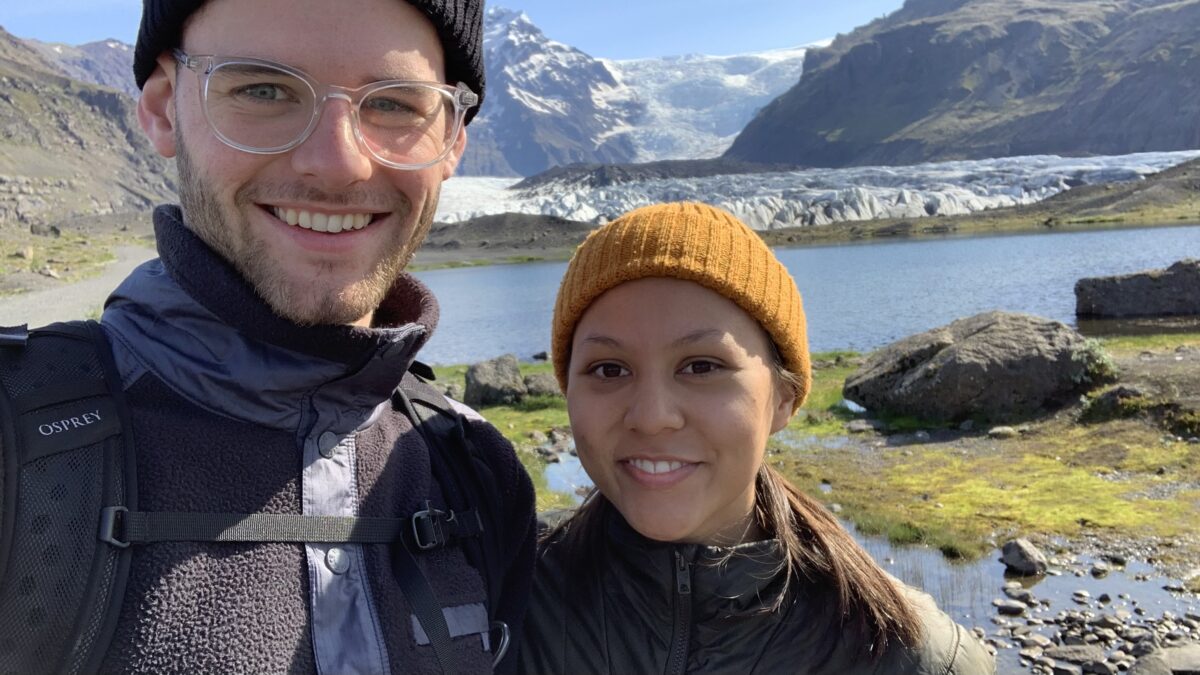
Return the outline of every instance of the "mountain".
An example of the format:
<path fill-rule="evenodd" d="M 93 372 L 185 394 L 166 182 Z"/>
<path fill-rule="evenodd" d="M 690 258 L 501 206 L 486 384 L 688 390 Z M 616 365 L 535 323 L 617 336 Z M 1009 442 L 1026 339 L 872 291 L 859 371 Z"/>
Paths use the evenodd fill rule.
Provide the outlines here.
<path fill-rule="evenodd" d="M 629 125 L 643 109 L 605 64 L 568 45 L 550 40 L 522 13 L 494 7 L 485 14 L 484 58 L 488 87 L 485 105 L 470 130 L 468 148 L 462 167 L 463 173 L 490 175 L 529 175 L 556 165 L 580 162 L 625 162 L 636 156 L 632 142 L 612 133 Z"/>
<path fill-rule="evenodd" d="M 75 217 L 145 210 L 158 202 L 175 199 L 175 174 L 173 164 L 159 156 L 145 138 L 136 121 L 134 100 L 120 91 L 70 78 L 41 51 L 0 29 L 0 226 L 23 226 L 51 223 Z"/>
<path fill-rule="evenodd" d="M 700 159 L 717 157 L 725 151 L 756 112 L 799 81 L 808 47 L 793 48 L 729 56 L 690 55 L 630 60 L 608 60 L 604 61 L 645 105 L 644 113 L 627 129 L 617 132 L 629 137 L 637 150 L 635 161 L 642 162 L 670 159 Z"/>
<path fill-rule="evenodd" d="M 73 79 L 102 85 L 121 91 L 134 98 L 140 94 L 132 74 L 133 46 L 112 39 L 73 46 L 57 43 L 46 43 L 26 38 L 25 43 L 40 51 L 49 61 L 57 64 L 58 68 Z"/>
<path fill-rule="evenodd" d="M 930 161 L 1052 153 L 1062 155 L 1115 154 L 1200 148 L 1200 0 L 908 0 L 901 9 L 835 40 L 829 47 L 811 52 L 800 82 L 761 111 L 738 137 L 725 156 L 745 161 L 798 163 L 810 166 L 891 165 Z"/>
<path fill-rule="evenodd" d="M 755 112 L 798 81 L 807 49 L 797 48 L 734 56 L 685 56 L 620 61 L 594 58 L 573 47 L 551 40 L 523 13 L 492 6 L 485 15 L 485 63 L 488 87 L 486 102 L 470 129 L 468 147 L 459 171 L 463 175 L 530 176 L 555 167 L 578 163 L 607 164 L 715 157 L 724 151 Z"/>

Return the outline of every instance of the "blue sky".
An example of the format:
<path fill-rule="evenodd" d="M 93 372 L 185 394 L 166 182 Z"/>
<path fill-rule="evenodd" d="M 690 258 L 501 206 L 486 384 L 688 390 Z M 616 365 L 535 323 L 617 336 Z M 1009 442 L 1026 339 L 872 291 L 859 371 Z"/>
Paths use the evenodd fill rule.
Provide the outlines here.
<path fill-rule="evenodd" d="M 593 56 L 619 59 L 675 55 L 692 53 L 721 55 L 797 46 L 843 33 L 899 8 L 903 0 L 759 0 L 751 4 L 727 0 L 499 0 L 491 4 L 524 11 L 549 37 L 576 47 Z M 75 44 L 111 38 L 134 43 L 142 0 L 0 0 L 0 26 L 20 37 Z"/>

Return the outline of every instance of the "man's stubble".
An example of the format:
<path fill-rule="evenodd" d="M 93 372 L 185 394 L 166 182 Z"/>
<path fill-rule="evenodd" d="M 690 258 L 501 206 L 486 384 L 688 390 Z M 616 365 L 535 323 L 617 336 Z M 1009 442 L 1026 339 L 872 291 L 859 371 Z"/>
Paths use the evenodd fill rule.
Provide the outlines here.
<path fill-rule="evenodd" d="M 195 168 L 181 134 L 177 133 L 176 142 L 181 204 L 186 225 L 208 245 L 232 265 L 277 315 L 301 325 L 349 325 L 372 313 L 378 308 L 425 238 L 432 224 L 440 191 L 440 184 L 433 188 L 410 236 L 405 239 L 401 230 L 388 245 L 395 253 L 381 257 L 365 277 L 343 288 L 322 287 L 322 275 L 332 270 L 332 265 L 322 266 L 314 277 L 301 284 L 293 283 L 279 266 L 286 261 L 272 261 L 266 244 L 240 215 L 240 209 L 263 202 L 264 186 L 245 184 L 235 193 L 231 213 L 224 213 L 205 177 Z M 319 202 L 333 206 L 365 203 L 353 192 L 327 193 L 297 185 L 270 187 L 270 196 L 274 199 L 285 197 L 301 201 Z M 380 208 L 403 220 L 411 211 L 411 202 L 401 194 L 401 202 Z M 230 218 L 240 219 L 239 227 L 230 227 Z"/>

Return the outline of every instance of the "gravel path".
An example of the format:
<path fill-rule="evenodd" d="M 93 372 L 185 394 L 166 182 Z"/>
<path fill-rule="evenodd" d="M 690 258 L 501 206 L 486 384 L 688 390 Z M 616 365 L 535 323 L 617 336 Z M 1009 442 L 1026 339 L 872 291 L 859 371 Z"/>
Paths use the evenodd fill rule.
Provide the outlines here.
<path fill-rule="evenodd" d="M 117 259 L 105 268 L 100 275 L 78 282 L 0 299 L 0 325 L 27 324 L 34 327 L 60 321 L 81 319 L 98 312 L 109 294 L 135 267 L 157 255 L 153 249 L 139 246 L 117 246 L 114 251 Z"/>

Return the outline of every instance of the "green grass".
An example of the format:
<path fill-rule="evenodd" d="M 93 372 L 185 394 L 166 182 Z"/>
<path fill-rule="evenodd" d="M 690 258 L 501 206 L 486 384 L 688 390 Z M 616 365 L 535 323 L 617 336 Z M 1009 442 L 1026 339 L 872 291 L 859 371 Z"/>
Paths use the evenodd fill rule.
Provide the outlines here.
<path fill-rule="evenodd" d="M 926 443 L 899 448 L 841 441 L 846 421 L 858 417 L 841 407 L 843 381 L 855 368 L 845 365 L 832 365 L 839 353 L 814 355 L 814 360 L 829 364 L 816 370 L 809 399 L 789 424 L 789 437 L 773 441 L 769 460 L 804 492 L 843 506 L 842 515 L 865 533 L 886 536 L 895 543 L 918 543 L 937 548 L 949 557 L 975 559 L 1009 537 L 1030 534 L 1076 536 L 1108 533 L 1169 539 L 1200 536 L 1200 491 L 1190 487 L 1200 483 L 1200 446 L 1164 440 L 1161 428 L 1139 417 L 1110 419 L 1082 425 L 1065 416 L 1032 422 L 1032 431 L 1010 440 L 996 441 L 969 435 L 967 444 Z M 573 496 L 548 491 L 544 476 L 546 462 L 533 451 L 529 433 L 569 427 L 564 400 L 545 396 L 517 406 L 492 406 L 479 411 L 514 442 L 537 487 L 539 510 L 572 505 Z M 1200 343 L 1200 333 L 1103 339 L 1106 350 L 1122 352 Z M 463 379 L 466 365 L 435 368 L 440 380 Z M 894 418 L 887 420 L 893 429 L 929 428 L 918 419 Z M 521 364 L 522 373 L 553 372 L 550 363 Z M 1200 419 L 1181 413 L 1179 423 L 1200 425 Z M 823 479 L 834 485 L 828 496 L 819 489 Z M 852 353 L 841 353 L 844 360 L 858 356 Z M 1178 555 L 1191 555 L 1185 547 Z"/>
<path fill-rule="evenodd" d="M 78 280 L 97 273 L 116 258 L 112 247 L 129 239 L 111 236 L 83 236 L 70 232 L 64 232 L 61 236 L 55 237 L 20 234 L 7 236 L 0 240 L 0 277 L 22 271 L 37 273 L 47 267 L 53 269 L 61 280 L 68 282 Z"/>
<path fill-rule="evenodd" d="M 547 433 L 553 429 L 569 428 L 565 400 L 560 396 L 539 396 L 528 398 L 514 405 L 480 407 L 478 412 L 499 430 L 516 447 L 518 457 L 530 475 L 537 493 L 537 511 L 542 512 L 548 510 L 575 506 L 574 496 L 550 490 L 545 477 L 546 462 L 535 452 L 531 436 L 535 432 Z M 466 365 L 434 366 L 435 375 L 439 384 L 456 383 L 465 388 Z M 553 372 L 553 365 L 547 362 L 519 363 L 522 375 Z"/>
<path fill-rule="evenodd" d="M 1181 332 L 1179 333 L 1164 333 L 1158 334 L 1102 337 L 1098 339 L 1105 349 L 1111 352 L 1130 352 L 1135 353 L 1148 350 L 1163 349 L 1173 349 L 1180 346 L 1200 347 L 1200 332 Z"/>

